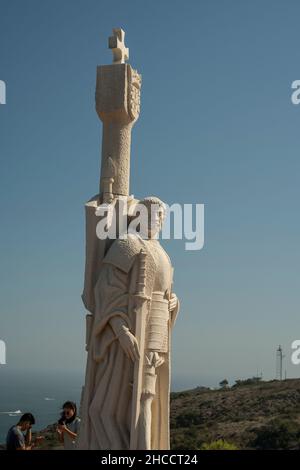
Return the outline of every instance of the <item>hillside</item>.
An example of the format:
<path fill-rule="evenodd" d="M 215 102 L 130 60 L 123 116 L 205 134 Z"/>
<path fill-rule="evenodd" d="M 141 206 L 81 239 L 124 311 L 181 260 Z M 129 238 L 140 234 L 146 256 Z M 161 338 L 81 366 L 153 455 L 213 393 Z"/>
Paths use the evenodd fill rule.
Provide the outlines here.
<path fill-rule="evenodd" d="M 258 382 L 249 385 L 246 381 L 232 387 L 218 390 L 197 389 L 171 394 L 171 445 L 173 449 L 199 449 L 203 444 L 222 439 L 233 444 L 240 449 L 270 449 L 275 448 L 296 449 L 300 448 L 300 379 L 290 379 L 282 381 Z"/>

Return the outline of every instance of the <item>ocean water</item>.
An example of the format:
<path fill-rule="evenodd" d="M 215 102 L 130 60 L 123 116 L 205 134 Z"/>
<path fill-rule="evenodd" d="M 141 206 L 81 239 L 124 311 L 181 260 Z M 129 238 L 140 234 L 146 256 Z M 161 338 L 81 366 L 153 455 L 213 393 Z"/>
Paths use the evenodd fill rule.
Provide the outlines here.
<path fill-rule="evenodd" d="M 0 443 L 5 443 L 6 435 L 9 428 L 13 425 L 17 423 L 21 415 L 26 412 L 30 412 L 35 416 L 36 423 L 32 430 L 42 430 L 48 425 L 57 422 L 60 416 L 61 407 L 65 401 L 70 400 L 75 401 L 79 409 L 82 385 L 84 381 L 83 373 L 75 372 L 47 372 L 12 371 L 6 368 L 6 366 L 0 366 Z"/>

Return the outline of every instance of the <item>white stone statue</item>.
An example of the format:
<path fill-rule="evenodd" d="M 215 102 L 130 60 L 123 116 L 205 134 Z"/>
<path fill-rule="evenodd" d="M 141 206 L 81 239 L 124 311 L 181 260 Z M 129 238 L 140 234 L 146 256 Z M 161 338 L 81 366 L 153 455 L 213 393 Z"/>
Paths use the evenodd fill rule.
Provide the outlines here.
<path fill-rule="evenodd" d="M 85 389 L 82 404 L 82 422 L 78 447 L 88 449 L 169 449 L 170 347 L 171 339 L 170 335 L 178 310 L 178 301 L 176 295 L 171 292 L 173 271 L 170 259 L 156 236 L 161 227 L 164 215 L 164 206 L 159 198 L 144 198 L 141 203 L 151 210 L 151 205 L 157 207 L 156 219 L 150 228 L 148 234 L 129 233 L 127 240 L 115 240 L 103 260 L 98 280 L 94 289 L 96 308 L 90 340 Z"/>
<path fill-rule="evenodd" d="M 100 192 L 86 204 L 86 258 L 84 291 L 82 296 L 85 307 L 90 313 L 86 316 L 87 322 L 86 348 L 88 353 L 85 382 L 82 395 L 80 415 L 82 419 L 77 444 L 78 449 L 109 449 L 113 450 L 142 449 L 169 449 L 170 350 L 172 329 L 179 309 L 178 300 L 172 289 L 173 270 L 169 257 L 160 244 L 157 235 L 161 228 L 165 212 L 165 204 L 155 196 L 139 201 L 146 213 L 146 223 L 141 224 L 139 233 L 131 230 L 126 239 L 100 239 L 95 235 L 98 220 L 96 208 L 103 207 L 117 208 L 125 202 L 129 210 L 138 203 L 129 193 L 130 145 L 132 127 L 139 116 L 140 102 L 141 76 L 125 62 L 130 54 L 124 43 L 124 31 L 116 28 L 108 42 L 114 57 L 112 65 L 99 66 L 97 70 L 96 103 L 97 112 L 103 124 Z"/>

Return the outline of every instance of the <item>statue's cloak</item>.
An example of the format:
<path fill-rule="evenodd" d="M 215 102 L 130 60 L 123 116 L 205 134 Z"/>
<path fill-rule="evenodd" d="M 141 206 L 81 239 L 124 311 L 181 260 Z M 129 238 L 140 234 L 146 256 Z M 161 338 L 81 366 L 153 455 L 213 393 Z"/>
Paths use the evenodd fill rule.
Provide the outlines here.
<path fill-rule="evenodd" d="M 95 310 L 90 328 L 87 363 L 85 385 L 82 396 L 81 407 L 82 422 L 77 445 L 78 449 L 97 449 L 124 450 L 130 448 L 130 432 L 132 408 L 132 399 L 134 364 L 125 354 L 109 322 L 112 317 L 118 316 L 122 318 L 132 333 L 135 334 L 134 302 L 139 270 L 138 255 L 142 247 L 147 253 L 146 270 L 146 295 L 151 297 L 156 271 L 156 264 L 147 245 L 147 241 L 143 240 L 137 235 L 129 234 L 126 240 L 116 239 L 102 262 L 99 277 L 94 289 L 95 297 Z M 170 449 L 169 428 L 170 363 L 170 349 L 164 363 L 157 370 L 156 393 L 152 405 L 151 449 Z M 169 330 L 169 335 L 178 311 L 178 307 L 172 314 Z"/>

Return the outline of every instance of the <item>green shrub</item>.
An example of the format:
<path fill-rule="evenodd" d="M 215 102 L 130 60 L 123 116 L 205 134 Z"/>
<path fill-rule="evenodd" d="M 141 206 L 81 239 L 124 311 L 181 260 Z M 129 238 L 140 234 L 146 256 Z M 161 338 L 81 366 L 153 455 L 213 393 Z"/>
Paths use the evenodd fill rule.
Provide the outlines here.
<path fill-rule="evenodd" d="M 200 448 L 200 450 L 238 450 L 238 448 L 235 444 L 231 443 L 228 442 L 222 439 L 218 439 L 220 440 L 213 441 L 209 443 L 204 443 Z"/>

